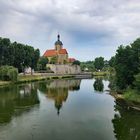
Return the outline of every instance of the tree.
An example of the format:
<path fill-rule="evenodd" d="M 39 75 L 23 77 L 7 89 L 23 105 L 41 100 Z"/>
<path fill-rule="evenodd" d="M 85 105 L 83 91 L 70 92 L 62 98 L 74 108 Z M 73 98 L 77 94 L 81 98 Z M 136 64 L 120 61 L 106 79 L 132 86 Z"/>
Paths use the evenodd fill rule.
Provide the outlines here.
<path fill-rule="evenodd" d="M 80 65 L 80 61 L 78 60 L 76 60 L 71 64 L 76 65 Z"/>
<path fill-rule="evenodd" d="M 140 65 L 140 38 L 139 38 L 135 40 L 131 45 L 134 52 L 135 59 L 135 63 L 134 61 L 135 64 L 136 69 L 137 68 L 136 70 L 137 72 L 140 71 L 139 69 Z"/>
<path fill-rule="evenodd" d="M 40 52 L 39 49 L 37 49 L 32 52 L 31 61 L 31 66 L 30 64 L 31 68 L 31 75 L 32 73 L 32 69 L 36 70 L 37 68 L 37 64 L 40 56 Z"/>
<path fill-rule="evenodd" d="M 95 59 L 94 64 L 96 69 L 98 70 L 102 70 L 104 66 L 104 58 L 102 57 L 98 57 L 96 58 Z"/>
<path fill-rule="evenodd" d="M 10 40 L 11 39 L 5 38 L 0 38 L 0 66 L 4 65 L 8 65 L 13 66 L 19 69 L 17 70 L 20 72 L 24 71 L 24 68 L 29 67 L 33 68 L 31 69 L 36 69 L 38 60 L 40 55 L 39 49 L 37 49 L 35 50 L 32 46 L 26 45 L 19 43 L 15 42 L 11 43 Z"/>
<path fill-rule="evenodd" d="M 137 90 L 140 90 L 140 73 L 136 75 L 135 78 L 134 84 Z"/>
<path fill-rule="evenodd" d="M 89 71 L 95 71 L 94 61 L 88 61 L 84 62 L 81 62 L 80 65 L 82 71 L 88 70 Z"/>
<path fill-rule="evenodd" d="M 111 57 L 111 59 L 109 61 L 109 65 L 110 67 L 114 67 L 115 65 L 115 56 Z"/>
<path fill-rule="evenodd" d="M 9 39 L 7 38 L 0 38 L 0 66 L 3 65 L 7 65 L 9 62 L 9 55 L 10 57 L 9 52 L 10 43 L 11 43 Z"/>
<path fill-rule="evenodd" d="M 115 62 L 116 78 L 116 83 L 119 88 L 120 89 L 124 89 L 128 87 L 129 85 L 133 86 L 133 83 L 135 79 L 134 76 L 135 75 L 138 73 L 139 69 L 139 62 L 138 53 L 136 49 L 135 50 L 133 46 L 122 46 L 122 45 L 118 48 L 115 58 Z"/>
<path fill-rule="evenodd" d="M 41 70 L 46 70 L 46 66 L 48 62 L 48 58 L 46 57 L 41 57 L 39 60 L 38 65 L 38 69 Z"/>

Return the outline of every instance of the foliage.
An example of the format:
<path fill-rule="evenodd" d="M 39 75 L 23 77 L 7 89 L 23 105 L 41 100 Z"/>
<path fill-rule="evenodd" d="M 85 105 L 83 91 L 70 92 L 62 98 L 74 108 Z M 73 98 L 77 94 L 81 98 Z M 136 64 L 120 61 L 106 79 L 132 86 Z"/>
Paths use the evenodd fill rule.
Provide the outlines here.
<path fill-rule="evenodd" d="M 0 69 L 0 80 L 7 81 L 17 81 L 18 75 L 18 70 L 12 66 L 1 66 Z"/>
<path fill-rule="evenodd" d="M 114 67 L 115 65 L 115 56 L 111 57 L 111 59 L 109 61 L 109 65 L 110 67 Z"/>
<path fill-rule="evenodd" d="M 134 89 L 127 89 L 124 93 L 123 97 L 126 99 L 130 101 L 139 102 L 140 102 L 140 96 L 139 91 L 138 91 Z"/>
<path fill-rule="evenodd" d="M 99 91 L 103 91 L 104 87 L 104 85 L 101 78 L 96 78 L 94 84 L 93 83 L 94 89 L 94 90 Z"/>
<path fill-rule="evenodd" d="M 109 72 L 105 71 L 101 71 L 99 72 L 93 72 L 93 76 L 104 76 L 109 75 Z"/>
<path fill-rule="evenodd" d="M 76 60 L 71 64 L 76 65 L 80 65 L 80 61 Z"/>
<path fill-rule="evenodd" d="M 102 57 L 97 57 L 96 59 L 95 57 L 94 65 L 97 70 L 102 70 L 104 66 L 104 58 Z"/>
<path fill-rule="evenodd" d="M 131 46 L 122 46 L 122 45 L 118 48 L 115 58 L 115 63 L 116 79 L 116 83 L 119 88 L 120 89 L 124 89 L 128 87 L 130 85 L 134 86 L 133 85 L 133 83 L 135 79 L 134 76 L 135 75 L 139 72 L 139 62 L 140 62 L 139 58 L 139 54 L 138 49 L 139 51 L 140 46 L 137 46 L 138 42 L 137 41 L 140 41 L 140 40 L 135 41 L 132 45 L 131 43 Z M 136 42 L 136 45 L 135 43 Z"/>
<path fill-rule="evenodd" d="M 39 61 L 38 62 L 38 70 L 46 70 L 47 67 L 46 66 L 48 62 L 48 58 L 46 57 L 40 57 Z"/>
<path fill-rule="evenodd" d="M 57 57 L 52 57 L 50 61 L 50 64 L 56 64 L 57 62 Z"/>
<path fill-rule="evenodd" d="M 138 73 L 135 77 L 135 79 L 134 84 L 137 90 L 140 90 L 140 73 Z"/>
<path fill-rule="evenodd" d="M 22 72 L 23 71 L 25 67 L 31 67 L 32 69 L 36 69 L 37 65 L 37 62 L 39 58 L 40 54 L 39 49 L 34 49 L 32 46 L 26 45 L 19 43 L 16 42 L 12 43 L 11 44 L 10 39 L 4 38 L 0 38 L 0 66 L 4 65 L 8 65 L 13 66 L 19 69 L 17 70 L 20 72 Z"/>
<path fill-rule="evenodd" d="M 95 71 L 94 61 L 87 61 L 85 62 L 81 62 L 80 65 L 82 71 L 86 71 L 84 70 L 89 71 Z"/>

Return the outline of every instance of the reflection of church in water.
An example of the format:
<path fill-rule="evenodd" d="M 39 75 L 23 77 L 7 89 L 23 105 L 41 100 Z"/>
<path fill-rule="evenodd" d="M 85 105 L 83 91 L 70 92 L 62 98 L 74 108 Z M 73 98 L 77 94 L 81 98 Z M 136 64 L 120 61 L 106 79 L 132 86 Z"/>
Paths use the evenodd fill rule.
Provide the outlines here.
<path fill-rule="evenodd" d="M 55 108 L 57 109 L 57 113 L 59 116 L 60 110 L 62 108 L 64 101 L 65 103 L 68 97 L 68 92 L 71 91 L 75 91 L 80 89 L 80 86 L 81 80 L 54 80 L 56 81 L 52 81 L 48 86 L 47 84 L 47 88 L 46 95 L 47 93 L 47 98 L 54 100 L 55 104 Z"/>

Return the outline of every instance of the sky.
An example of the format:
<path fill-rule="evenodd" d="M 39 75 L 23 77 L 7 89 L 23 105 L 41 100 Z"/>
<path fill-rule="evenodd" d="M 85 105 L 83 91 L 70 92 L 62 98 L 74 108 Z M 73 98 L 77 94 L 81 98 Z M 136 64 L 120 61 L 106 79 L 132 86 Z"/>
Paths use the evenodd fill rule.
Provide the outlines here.
<path fill-rule="evenodd" d="M 81 61 L 93 60 L 97 57 L 101 56 L 108 60 L 109 60 L 111 56 L 114 56 L 117 48 L 120 44 L 126 45 L 132 43 L 136 38 L 140 37 L 140 0 L 0 0 L 0 37 L 10 38 L 12 42 L 16 41 L 22 43 L 27 44 L 40 49 L 41 55 L 48 49 L 54 48 L 54 44 L 57 39 L 57 34 L 59 33 L 64 46 L 63 47 L 67 49 L 69 53 L 69 57 L 73 57 Z"/>

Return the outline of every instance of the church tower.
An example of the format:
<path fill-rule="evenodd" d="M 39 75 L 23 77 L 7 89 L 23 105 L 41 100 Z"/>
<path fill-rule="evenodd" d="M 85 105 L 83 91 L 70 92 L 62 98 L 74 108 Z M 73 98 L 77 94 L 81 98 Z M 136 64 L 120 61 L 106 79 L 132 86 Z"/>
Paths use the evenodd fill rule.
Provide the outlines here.
<path fill-rule="evenodd" d="M 58 33 L 57 37 L 57 41 L 55 43 L 55 50 L 58 51 L 62 49 L 63 45 L 63 44 L 60 40 L 60 35 Z"/>

